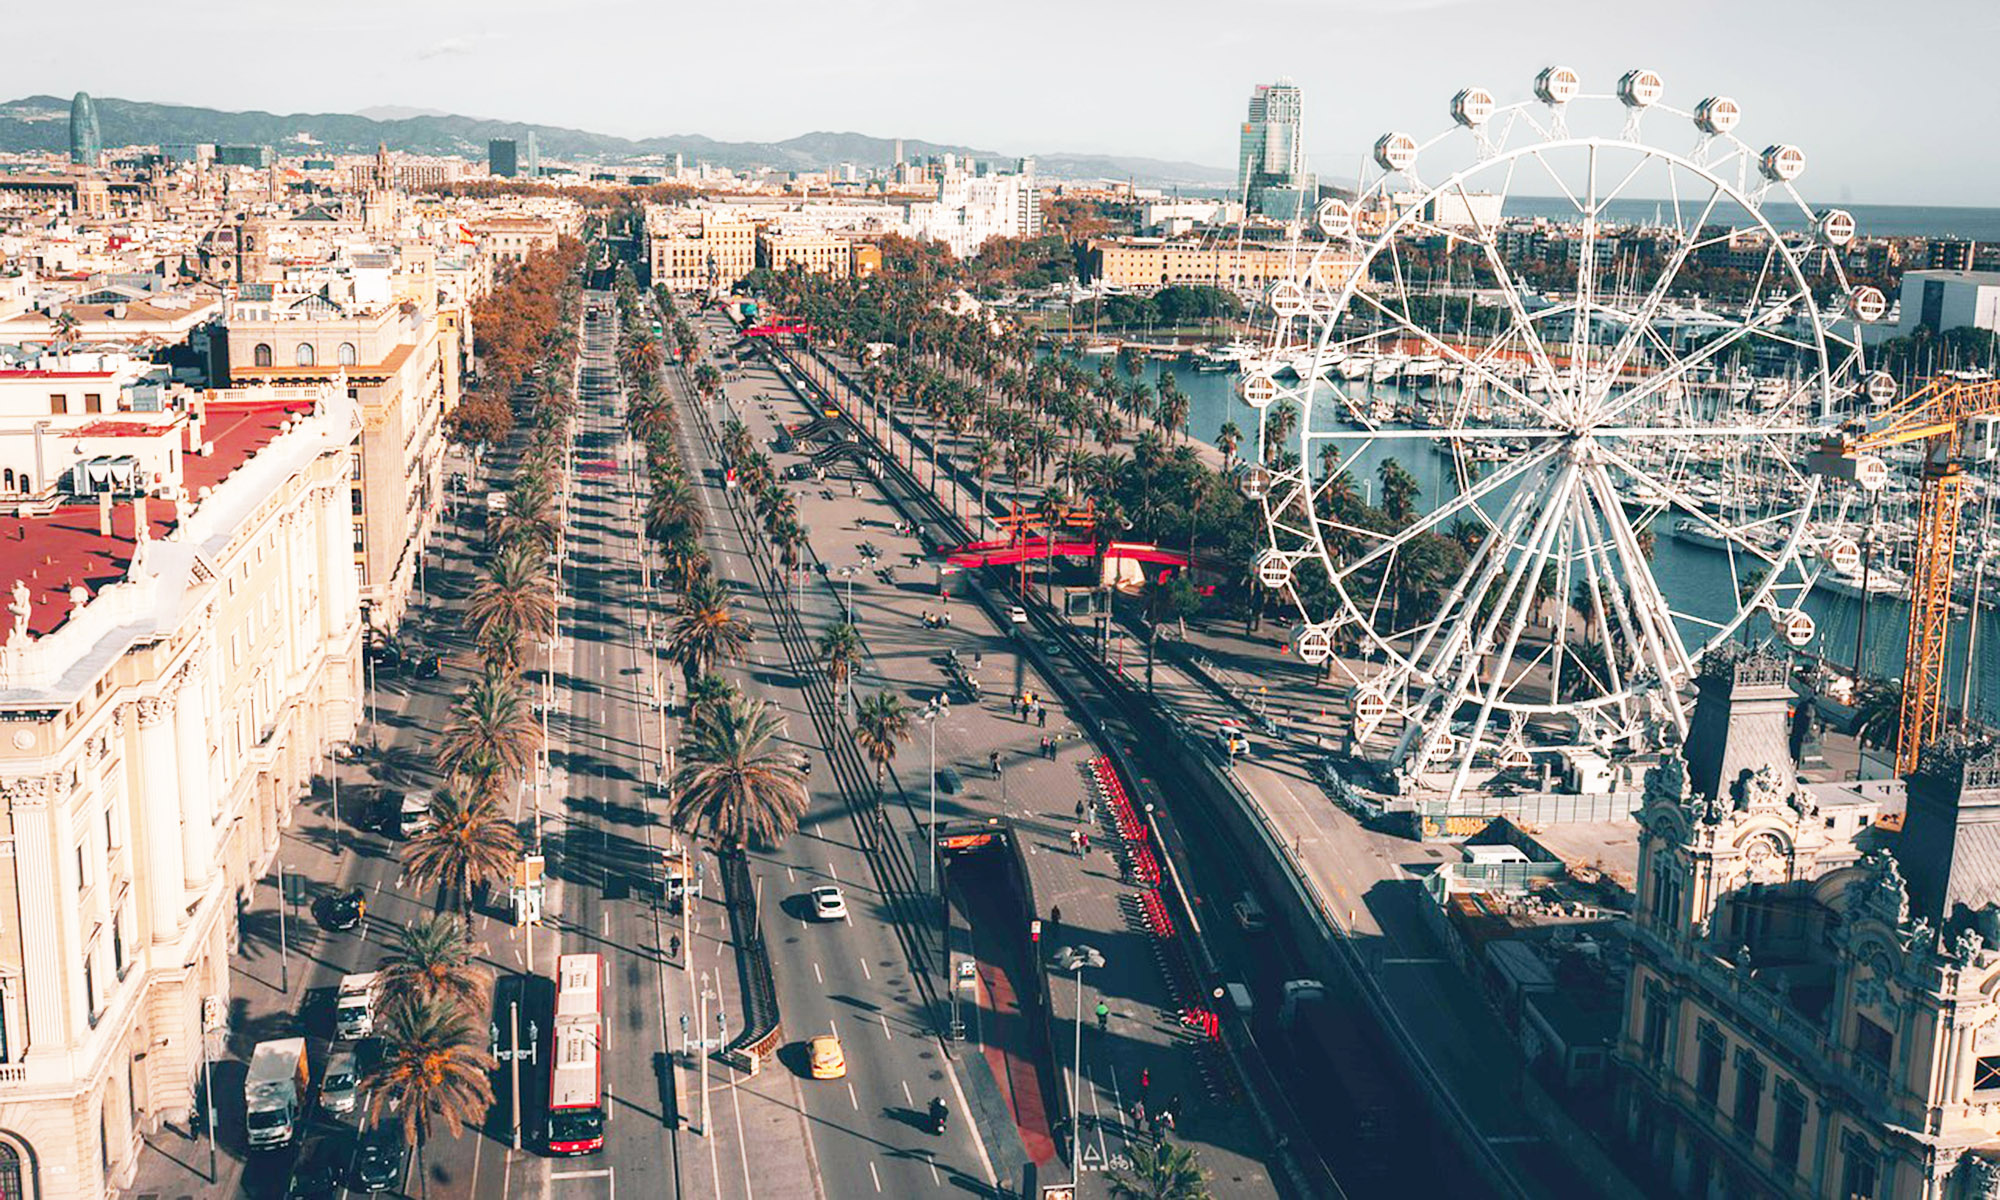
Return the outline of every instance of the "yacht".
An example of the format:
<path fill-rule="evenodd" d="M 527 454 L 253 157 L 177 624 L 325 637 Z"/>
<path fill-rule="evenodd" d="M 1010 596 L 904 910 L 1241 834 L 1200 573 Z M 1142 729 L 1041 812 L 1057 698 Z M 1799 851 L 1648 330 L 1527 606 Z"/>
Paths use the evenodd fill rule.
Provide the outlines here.
<path fill-rule="evenodd" d="M 1731 542 L 1715 533 L 1711 526 L 1690 518 L 1683 518 L 1674 523 L 1673 532 L 1681 540 L 1709 548 L 1726 550 L 1731 548 Z"/>

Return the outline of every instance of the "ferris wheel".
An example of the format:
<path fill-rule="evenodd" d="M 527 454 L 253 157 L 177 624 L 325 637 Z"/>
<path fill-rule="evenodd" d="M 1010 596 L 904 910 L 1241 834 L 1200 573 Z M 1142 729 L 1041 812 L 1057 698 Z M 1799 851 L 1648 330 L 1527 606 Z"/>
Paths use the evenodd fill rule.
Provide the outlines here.
<path fill-rule="evenodd" d="M 1504 105 L 1478 87 L 1452 97 L 1449 128 L 1426 141 L 1398 131 L 1382 135 L 1353 202 L 1326 200 L 1310 216 L 1317 238 L 1295 242 L 1295 268 L 1269 291 L 1269 338 L 1241 372 L 1239 394 L 1257 414 L 1260 457 L 1242 483 L 1264 509 L 1271 543 L 1255 563 L 1260 580 L 1298 605 L 1297 653 L 1347 685 L 1358 744 L 1416 786 L 1454 796 L 1545 748 L 1578 747 L 1614 757 L 1685 734 L 1690 714 L 1682 693 L 1705 655 L 1734 639 L 1769 638 L 1802 647 L 1816 634 L 1803 599 L 1824 571 L 1851 572 L 1857 555 L 1847 509 L 1854 491 L 1812 471 L 1812 451 L 1884 381 L 1863 378 L 1860 326 L 1887 315 L 1880 291 L 1850 284 L 1839 255 L 1856 233 L 1850 213 L 1810 208 L 1797 189 L 1806 156 L 1791 144 L 1756 149 L 1735 135 L 1742 110 L 1725 96 L 1676 110 L 1654 71 L 1629 71 L 1610 94 L 1585 94 L 1575 72 L 1554 66 L 1536 77 L 1533 98 Z M 1879 462 L 1862 470 L 1864 485 L 1881 486 Z"/>

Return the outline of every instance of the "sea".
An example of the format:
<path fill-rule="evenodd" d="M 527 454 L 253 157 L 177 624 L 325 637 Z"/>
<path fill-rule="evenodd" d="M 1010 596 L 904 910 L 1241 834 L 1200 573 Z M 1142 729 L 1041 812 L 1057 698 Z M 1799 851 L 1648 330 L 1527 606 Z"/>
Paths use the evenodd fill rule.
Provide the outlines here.
<path fill-rule="evenodd" d="M 1859 654 L 1867 676 L 1893 678 L 1902 676 L 1909 610 L 1900 597 L 1876 596 L 1868 600 L 1864 631 L 1860 600 L 1816 589 L 1804 604 L 1817 626 L 1816 637 L 1801 653 L 1850 669 Z M 1726 553 L 1679 539 L 1663 528 L 1656 539 L 1654 570 L 1672 605 L 1713 620 L 1726 616 L 1716 608 L 1735 593 Z M 1232 420 L 1253 439 L 1257 415 L 1235 394 L 1235 373 L 1198 372 L 1182 362 L 1147 361 L 1141 375 L 1156 386 L 1161 376 L 1170 375 L 1190 400 L 1189 433 L 1213 445 L 1224 421 Z M 1363 491 L 1372 486 L 1380 458 L 1393 455 L 1418 478 L 1426 508 L 1454 494 L 1457 487 L 1449 457 L 1420 441 L 1398 440 L 1374 443 L 1367 458 L 1352 465 Z M 1973 709 L 1984 721 L 2000 721 L 2000 616 L 1982 604 L 1973 678 Z M 1947 679 L 1951 703 L 1956 707 L 1964 676 L 1965 649 L 1964 616 L 1955 617 Z M 1322 406 L 1315 414 L 1316 427 L 1334 428 L 1331 406 Z M 1752 619 L 1753 637 L 1768 636 L 1768 624 Z M 1094 370 L 1099 359 L 1084 360 Z M 1857 636 L 1865 632 L 1865 642 L 1857 646 Z"/>

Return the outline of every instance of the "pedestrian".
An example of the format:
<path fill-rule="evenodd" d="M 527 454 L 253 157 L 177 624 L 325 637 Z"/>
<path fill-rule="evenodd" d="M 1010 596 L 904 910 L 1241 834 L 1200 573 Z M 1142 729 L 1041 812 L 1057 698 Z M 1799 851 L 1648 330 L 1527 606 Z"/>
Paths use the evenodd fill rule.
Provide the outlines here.
<path fill-rule="evenodd" d="M 1085 811 L 1085 804 L 1084 800 L 1080 798 L 1076 804 L 1076 817 L 1079 822 L 1083 822 Z"/>
<path fill-rule="evenodd" d="M 1046 728 L 1047 722 L 1047 711 L 1045 707 L 1038 707 L 1037 712 L 1037 716 L 1040 727 Z"/>
<path fill-rule="evenodd" d="M 1020 698 L 1018 697 L 1010 697 L 1010 715 L 1019 716 L 1021 702 Z"/>
<path fill-rule="evenodd" d="M 1074 830 L 1069 834 L 1072 847 L 1072 852 L 1079 855 L 1082 853 L 1081 846 L 1081 839 L 1080 830 Z"/>
<path fill-rule="evenodd" d="M 998 777 L 1000 770 L 1000 753 L 996 750 L 989 753 L 989 766 L 994 776 Z"/>
<path fill-rule="evenodd" d="M 1142 1068 L 1141 1074 L 1139 1080 L 1140 1094 L 1142 1098 L 1149 1094 L 1150 1084 L 1150 1072 L 1149 1068 Z"/>
<path fill-rule="evenodd" d="M 1142 1099 L 1134 1101 L 1131 1111 L 1134 1127 L 1139 1128 L 1144 1126 L 1147 1116 L 1145 1105 Z"/>
<path fill-rule="evenodd" d="M 1062 913 L 1059 905 L 1053 905 L 1051 909 L 1048 924 L 1048 935 L 1051 942 L 1058 940 L 1062 919 Z"/>
<path fill-rule="evenodd" d="M 1089 854 L 1091 847 L 1091 842 L 1090 835 L 1087 829 L 1079 830 L 1081 839 L 1081 851 L 1085 855 Z"/>
<path fill-rule="evenodd" d="M 1095 1013 L 1100 1031 L 1107 1030 L 1110 1011 L 1106 1003 L 1100 999 L 1096 1006 Z"/>
<path fill-rule="evenodd" d="M 1176 1119 L 1170 1109 L 1164 1109 L 1158 1115 L 1159 1128 L 1169 1135 L 1175 1131 Z"/>

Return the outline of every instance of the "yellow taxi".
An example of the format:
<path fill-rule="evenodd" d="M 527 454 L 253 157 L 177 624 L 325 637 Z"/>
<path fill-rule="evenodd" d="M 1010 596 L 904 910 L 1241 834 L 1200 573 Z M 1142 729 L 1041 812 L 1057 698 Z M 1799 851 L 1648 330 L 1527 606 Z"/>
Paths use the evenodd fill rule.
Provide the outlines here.
<path fill-rule="evenodd" d="M 814 1036 L 808 1041 L 809 1063 L 812 1077 L 816 1079 L 836 1079 L 845 1077 L 846 1069 L 841 1042 L 835 1033 Z"/>

